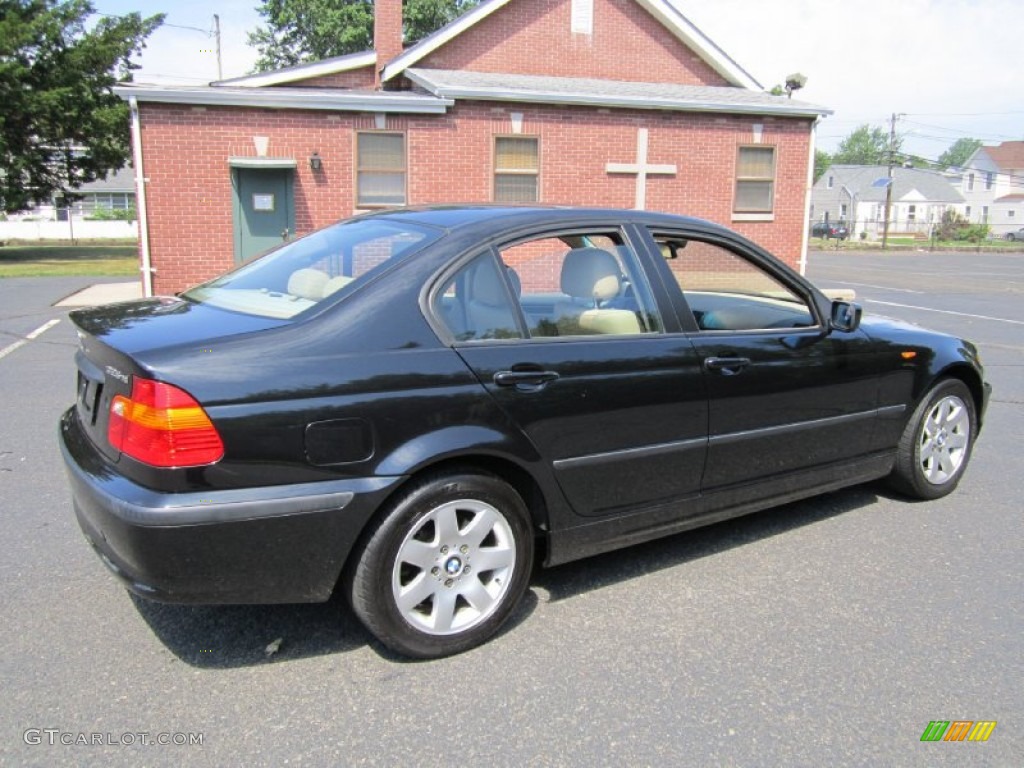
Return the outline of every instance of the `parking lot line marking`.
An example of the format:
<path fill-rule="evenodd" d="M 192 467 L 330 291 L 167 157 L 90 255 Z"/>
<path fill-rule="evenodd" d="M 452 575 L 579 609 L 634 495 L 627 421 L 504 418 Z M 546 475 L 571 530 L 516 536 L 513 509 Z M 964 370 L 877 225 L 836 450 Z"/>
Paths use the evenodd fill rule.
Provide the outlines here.
<path fill-rule="evenodd" d="M 35 339 L 60 322 L 59 318 L 51 320 L 28 334 L 24 338 L 17 341 L 0 350 L 0 360 L 26 344 L 30 341 Z"/>
<path fill-rule="evenodd" d="M 843 281 L 845 285 L 874 288 L 895 292 L 917 294 L 923 294 L 926 292 L 915 290 L 889 287 L 882 285 L 858 283 L 855 282 Z"/>
<path fill-rule="evenodd" d="M 996 317 L 984 315 L 960 312 L 891 302 L 869 299 L 865 299 L 865 303 L 871 303 L 903 308 L 907 308 L 962 317 L 972 318 L 1019 325 L 1024 325 L 1024 321 Z"/>

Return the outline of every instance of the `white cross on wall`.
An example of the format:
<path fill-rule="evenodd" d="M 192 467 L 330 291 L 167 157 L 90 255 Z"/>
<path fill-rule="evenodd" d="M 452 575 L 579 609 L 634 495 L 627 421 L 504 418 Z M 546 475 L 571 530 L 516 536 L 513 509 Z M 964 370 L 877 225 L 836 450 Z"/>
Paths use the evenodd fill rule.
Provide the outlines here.
<path fill-rule="evenodd" d="M 635 163 L 615 163 L 609 162 L 606 166 L 607 173 L 636 174 L 635 209 L 641 210 L 645 209 L 646 195 L 646 183 L 648 174 L 662 174 L 673 175 L 677 173 L 677 166 L 673 164 L 648 164 L 647 159 L 648 154 L 649 134 L 647 128 L 639 128 L 637 139 L 637 159 Z"/>

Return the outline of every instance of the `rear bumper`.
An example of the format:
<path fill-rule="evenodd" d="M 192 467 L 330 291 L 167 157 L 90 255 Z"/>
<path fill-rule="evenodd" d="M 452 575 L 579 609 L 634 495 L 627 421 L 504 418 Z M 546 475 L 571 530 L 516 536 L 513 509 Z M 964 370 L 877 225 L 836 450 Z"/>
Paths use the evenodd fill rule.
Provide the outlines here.
<path fill-rule="evenodd" d="M 73 408 L 60 419 L 61 447 L 69 477 L 75 512 L 81 529 L 104 563 L 135 593 L 154 600 L 193 603 L 271 603 L 324 601 L 330 597 L 348 554 L 375 510 L 402 478 L 384 477 L 190 493 L 164 493 L 147 489 L 123 477 L 83 434 Z"/>

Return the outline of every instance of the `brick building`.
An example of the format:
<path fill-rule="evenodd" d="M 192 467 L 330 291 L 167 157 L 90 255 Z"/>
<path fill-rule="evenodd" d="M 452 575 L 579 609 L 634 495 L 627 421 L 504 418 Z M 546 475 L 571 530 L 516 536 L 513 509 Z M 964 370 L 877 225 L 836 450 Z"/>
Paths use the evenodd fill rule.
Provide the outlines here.
<path fill-rule="evenodd" d="M 202 86 L 124 86 L 117 92 L 131 104 L 135 165 L 145 183 L 139 194 L 143 271 L 147 292 L 174 292 L 217 273 L 286 237 L 303 233 L 356 212 L 387 206 L 455 202 L 527 202 L 645 208 L 699 216 L 731 226 L 796 266 L 805 254 L 814 125 L 829 110 L 765 93 L 756 81 L 665 0 L 488 0 L 429 37 L 403 50 L 400 0 L 377 0 L 376 50 Z"/>

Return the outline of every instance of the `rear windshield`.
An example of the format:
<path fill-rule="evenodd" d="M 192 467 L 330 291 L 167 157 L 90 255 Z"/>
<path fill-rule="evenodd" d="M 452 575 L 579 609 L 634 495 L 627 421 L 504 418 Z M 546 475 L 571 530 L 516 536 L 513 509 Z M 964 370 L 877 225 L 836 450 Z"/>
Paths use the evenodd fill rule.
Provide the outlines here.
<path fill-rule="evenodd" d="M 181 295 L 187 300 L 248 314 L 281 319 L 291 318 L 382 270 L 388 265 L 409 255 L 437 239 L 441 233 L 436 230 L 380 219 L 368 218 L 350 220 L 326 227 L 280 247 L 219 277 L 190 289 Z"/>

